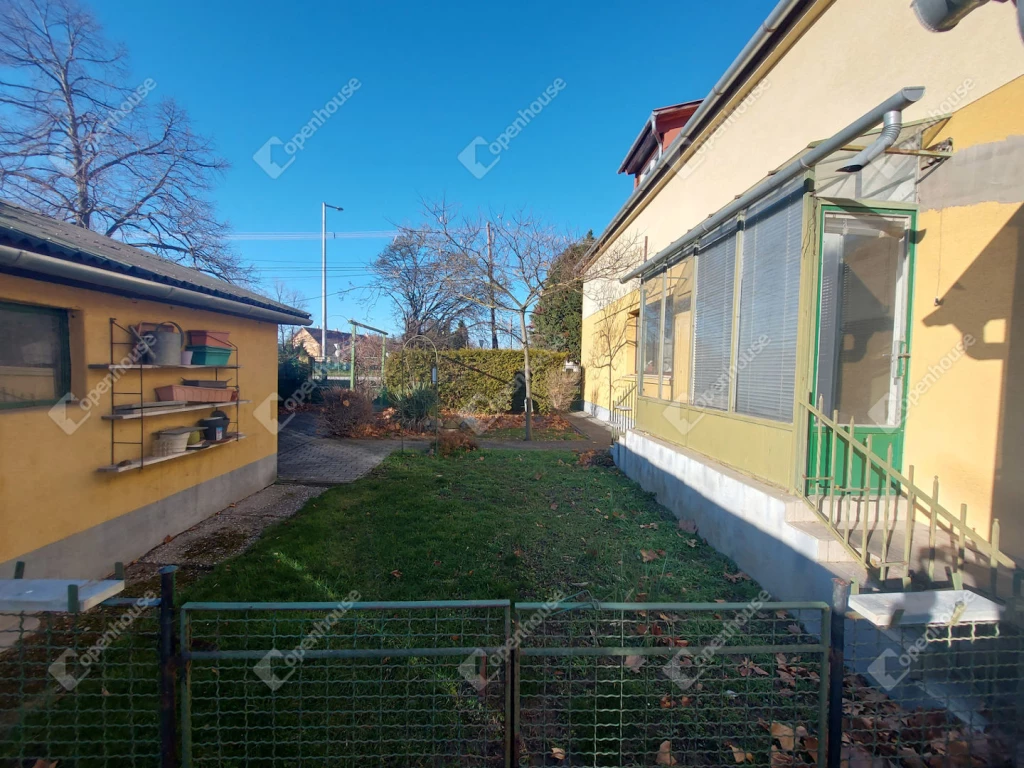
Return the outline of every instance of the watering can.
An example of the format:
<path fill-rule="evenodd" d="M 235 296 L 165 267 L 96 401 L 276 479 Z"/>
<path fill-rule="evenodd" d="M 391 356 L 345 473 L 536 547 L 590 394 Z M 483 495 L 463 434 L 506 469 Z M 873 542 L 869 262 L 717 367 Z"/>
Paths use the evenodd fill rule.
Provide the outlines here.
<path fill-rule="evenodd" d="M 143 351 L 142 363 L 158 365 L 177 366 L 181 364 L 182 358 L 181 354 L 186 344 L 186 334 L 178 324 L 172 321 L 165 321 L 158 323 L 149 323 L 143 322 L 136 326 L 130 326 L 130 330 L 139 342 L 139 346 Z"/>

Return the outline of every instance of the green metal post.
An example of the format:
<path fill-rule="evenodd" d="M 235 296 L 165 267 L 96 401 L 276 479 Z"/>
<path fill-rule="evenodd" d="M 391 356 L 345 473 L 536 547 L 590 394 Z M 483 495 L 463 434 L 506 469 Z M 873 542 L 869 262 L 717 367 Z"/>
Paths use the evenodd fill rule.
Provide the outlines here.
<path fill-rule="evenodd" d="M 350 377 L 349 381 L 350 385 L 350 389 L 354 390 L 355 388 L 356 345 L 356 323 L 351 320 L 350 353 Z"/>

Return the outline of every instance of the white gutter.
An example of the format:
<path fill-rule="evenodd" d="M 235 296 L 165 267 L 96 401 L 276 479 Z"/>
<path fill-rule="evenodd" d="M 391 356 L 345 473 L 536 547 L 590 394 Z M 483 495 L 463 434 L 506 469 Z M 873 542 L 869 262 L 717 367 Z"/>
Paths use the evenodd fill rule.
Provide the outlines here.
<path fill-rule="evenodd" d="M 610 233 L 614 231 L 639 199 L 644 196 L 663 167 L 671 163 L 674 157 L 693 142 L 693 135 L 704 117 L 717 107 L 723 96 L 734 84 L 741 72 L 756 58 L 763 46 L 794 8 L 805 0 L 781 0 L 758 29 L 681 130 L 665 150 L 654 168 L 636 188 L 605 230 L 597 239 L 588 253 L 587 258 L 592 256 Z"/>
<path fill-rule="evenodd" d="M 695 242 L 701 237 L 749 206 L 812 168 L 819 162 L 877 125 L 884 120 L 887 127 L 900 123 L 900 114 L 903 110 L 923 97 L 926 90 L 922 87 L 906 87 L 840 131 L 747 192 L 705 220 L 649 259 L 620 278 L 620 282 L 624 283 L 643 274 Z M 860 154 L 875 152 L 877 144 L 877 155 L 884 151 L 884 141 L 880 140 Z"/>
<path fill-rule="evenodd" d="M 144 279 L 23 250 L 0 244 L 0 267 L 17 269 L 85 283 L 154 300 L 187 305 L 278 324 L 310 325 L 311 319 L 282 312 L 175 286 L 170 286 Z"/>

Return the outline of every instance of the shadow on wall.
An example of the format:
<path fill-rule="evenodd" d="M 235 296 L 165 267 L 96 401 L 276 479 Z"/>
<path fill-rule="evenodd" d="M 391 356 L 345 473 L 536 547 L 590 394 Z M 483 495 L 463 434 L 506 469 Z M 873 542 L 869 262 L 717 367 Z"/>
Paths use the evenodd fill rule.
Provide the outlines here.
<path fill-rule="evenodd" d="M 953 325 L 963 336 L 970 335 L 977 341 L 965 350 L 971 359 L 1000 361 L 1004 363 L 1000 387 L 996 466 L 992 482 L 993 516 L 1000 519 L 1001 548 L 1017 558 L 1024 554 L 1024 452 L 1024 287 L 1024 206 L 1021 206 L 941 299 L 941 305 L 923 319 L 927 327 Z M 985 342 L 985 326 L 994 320 L 1006 320 L 1006 331 L 1002 341 Z M 978 394 L 987 398 L 996 392 Z"/>

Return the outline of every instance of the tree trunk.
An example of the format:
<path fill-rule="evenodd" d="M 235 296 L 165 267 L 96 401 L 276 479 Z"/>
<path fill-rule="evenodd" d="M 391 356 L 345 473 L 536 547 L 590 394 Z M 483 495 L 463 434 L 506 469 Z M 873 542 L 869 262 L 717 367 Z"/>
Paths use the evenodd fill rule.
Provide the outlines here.
<path fill-rule="evenodd" d="M 525 441 L 532 441 L 532 397 L 531 376 L 526 317 L 526 309 L 520 310 L 520 322 L 521 326 L 524 361 L 525 399 L 524 409 L 525 413 Z"/>

